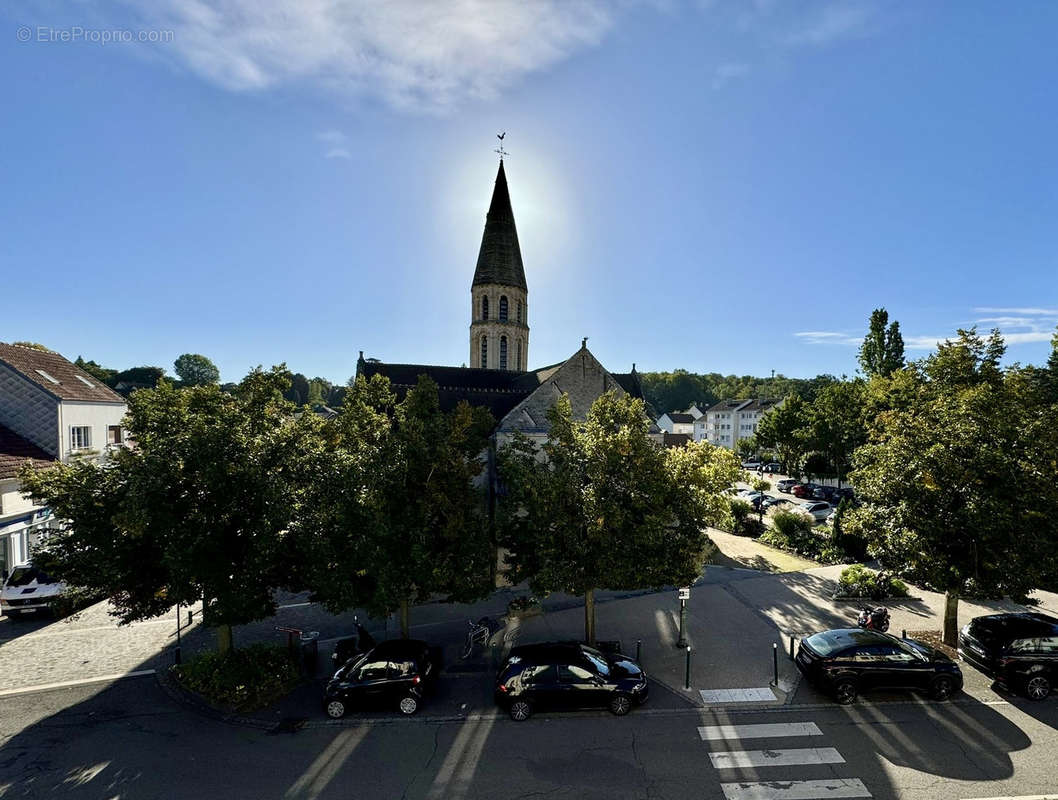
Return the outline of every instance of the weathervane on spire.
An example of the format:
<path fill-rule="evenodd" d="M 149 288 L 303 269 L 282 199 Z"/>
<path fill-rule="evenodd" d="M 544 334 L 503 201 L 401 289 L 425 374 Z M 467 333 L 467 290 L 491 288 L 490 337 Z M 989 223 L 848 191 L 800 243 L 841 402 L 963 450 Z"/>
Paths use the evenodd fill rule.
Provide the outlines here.
<path fill-rule="evenodd" d="M 501 162 L 504 156 L 509 155 L 503 148 L 503 140 L 506 135 L 505 131 L 502 133 L 497 135 L 497 139 L 501 142 L 498 148 L 493 151 L 497 153 L 501 156 Z"/>

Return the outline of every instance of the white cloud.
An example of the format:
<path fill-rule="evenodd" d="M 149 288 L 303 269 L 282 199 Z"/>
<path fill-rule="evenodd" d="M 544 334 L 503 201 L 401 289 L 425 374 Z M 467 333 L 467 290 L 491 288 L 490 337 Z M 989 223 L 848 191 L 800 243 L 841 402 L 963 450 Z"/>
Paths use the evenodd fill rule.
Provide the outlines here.
<path fill-rule="evenodd" d="M 873 32 L 876 19 L 876 9 L 873 4 L 859 0 L 842 0 L 827 4 L 791 28 L 782 38 L 784 44 L 796 46 L 824 46 L 842 40 L 866 36 Z"/>
<path fill-rule="evenodd" d="M 348 137 L 343 132 L 333 129 L 317 133 L 316 138 L 326 145 L 324 157 L 328 159 L 338 158 L 343 159 L 351 159 L 351 152 L 347 147 Z"/>
<path fill-rule="evenodd" d="M 1030 316 L 1052 316 L 1058 318 L 1058 309 L 1048 309 L 1032 307 L 977 307 L 973 310 L 978 313 L 987 313 L 1014 314 Z"/>
<path fill-rule="evenodd" d="M 173 30 L 173 44 L 165 50 L 203 79 L 233 91 L 254 91 L 304 81 L 377 98 L 394 107 L 412 110 L 442 111 L 468 99 L 491 97 L 524 75 L 546 68 L 600 41 L 613 24 L 615 14 L 629 0 L 415 0 L 213 0 L 166 0 L 135 6 L 145 25 Z"/>
<path fill-rule="evenodd" d="M 806 332 L 798 332 L 794 334 L 808 344 L 860 345 L 862 342 L 862 337 L 852 336 L 848 334 L 840 332 L 822 331 L 808 331 Z"/>
<path fill-rule="evenodd" d="M 750 70 L 750 66 L 744 63 L 730 62 L 719 65 L 714 71 L 714 75 L 712 85 L 713 89 L 721 89 L 733 81 L 748 74 Z"/>

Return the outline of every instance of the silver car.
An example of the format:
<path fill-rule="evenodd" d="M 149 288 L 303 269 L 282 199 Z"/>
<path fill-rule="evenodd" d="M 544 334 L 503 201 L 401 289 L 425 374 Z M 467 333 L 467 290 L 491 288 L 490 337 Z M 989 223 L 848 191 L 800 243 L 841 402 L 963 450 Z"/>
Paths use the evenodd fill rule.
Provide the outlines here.
<path fill-rule="evenodd" d="M 824 502 L 807 502 L 801 504 L 798 510 L 812 517 L 815 523 L 819 523 L 825 521 L 833 509 L 830 503 Z"/>

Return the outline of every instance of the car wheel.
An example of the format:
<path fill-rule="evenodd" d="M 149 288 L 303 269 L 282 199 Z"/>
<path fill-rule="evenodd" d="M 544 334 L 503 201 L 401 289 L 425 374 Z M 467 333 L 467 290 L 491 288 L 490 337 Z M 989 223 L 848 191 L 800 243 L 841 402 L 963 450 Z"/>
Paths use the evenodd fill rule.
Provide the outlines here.
<path fill-rule="evenodd" d="M 407 695 L 400 700 L 398 706 L 401 713 L 406 716 L 414 715 L 419 710 L 419 699 L 412 695 Z"/>
<path fill-rule="evenodd" d="M 1043 700 L 1051 693 L 1051 682 L 1046 676 L 1039 674 L 1029 676 L 1025 685 L 1025 693 L 1028 698 L 1037 701 Z"/>
<path fill-rule="evenodd" d="M 532 712 L 530 704 L 523 700 L 515 700 L 510 704 L 509 714 L 512 720 L 520 722 L 526 720 L 531 716 Z"/>
<path fill-rule="evenodd" d="M 856 699 L 858 695 L 858 689 L 855 681 L 848 679 L 844 679 L 838 681 L 834 686 L 834 695 L 837 702 L 842 705 L 848 705 L 853 703 Z"/>
<path fill-rule="evenodd" d="M 615 716 L 622 716 L 628 714 L 632 707 L 632 700 L 627 694 L 616 694 L 611 700 L 609 704 L 609 709 Z"/>
<path fill-rule="evenodd" d="M 346 706 L 342 701 L 336 700 L 330 700 L 326 706 L 326 712 L 329 717 L 333 719 L 340 719 L 346 714 Z"/>
<path fill-rule="evenodd" d="M 944 676 L 939 676 L 932 681 L 930 688 L 930 696 L 937 701 L 946 701 L 951 697 L 955 690 L 955 683 L 950 677 Z"/>

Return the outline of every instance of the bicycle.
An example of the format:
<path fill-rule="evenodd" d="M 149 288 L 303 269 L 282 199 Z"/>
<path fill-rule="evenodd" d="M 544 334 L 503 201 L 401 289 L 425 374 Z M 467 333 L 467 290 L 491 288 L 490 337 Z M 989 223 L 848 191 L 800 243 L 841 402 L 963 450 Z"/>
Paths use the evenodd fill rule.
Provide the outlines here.
<path fill-rule="evenodd" d="M 488 642 L 492 635 L 501 627 L 498 622 L 490 617 L 486 616 L 481 618 L 476 622 L 468 620 L 469 629 L 466 636 L 464 645 L 461 655 L 461 659 L 467 659 L 473 654 L 476 645 L 480 644 L 484 648 L 488 647 Z"/>

